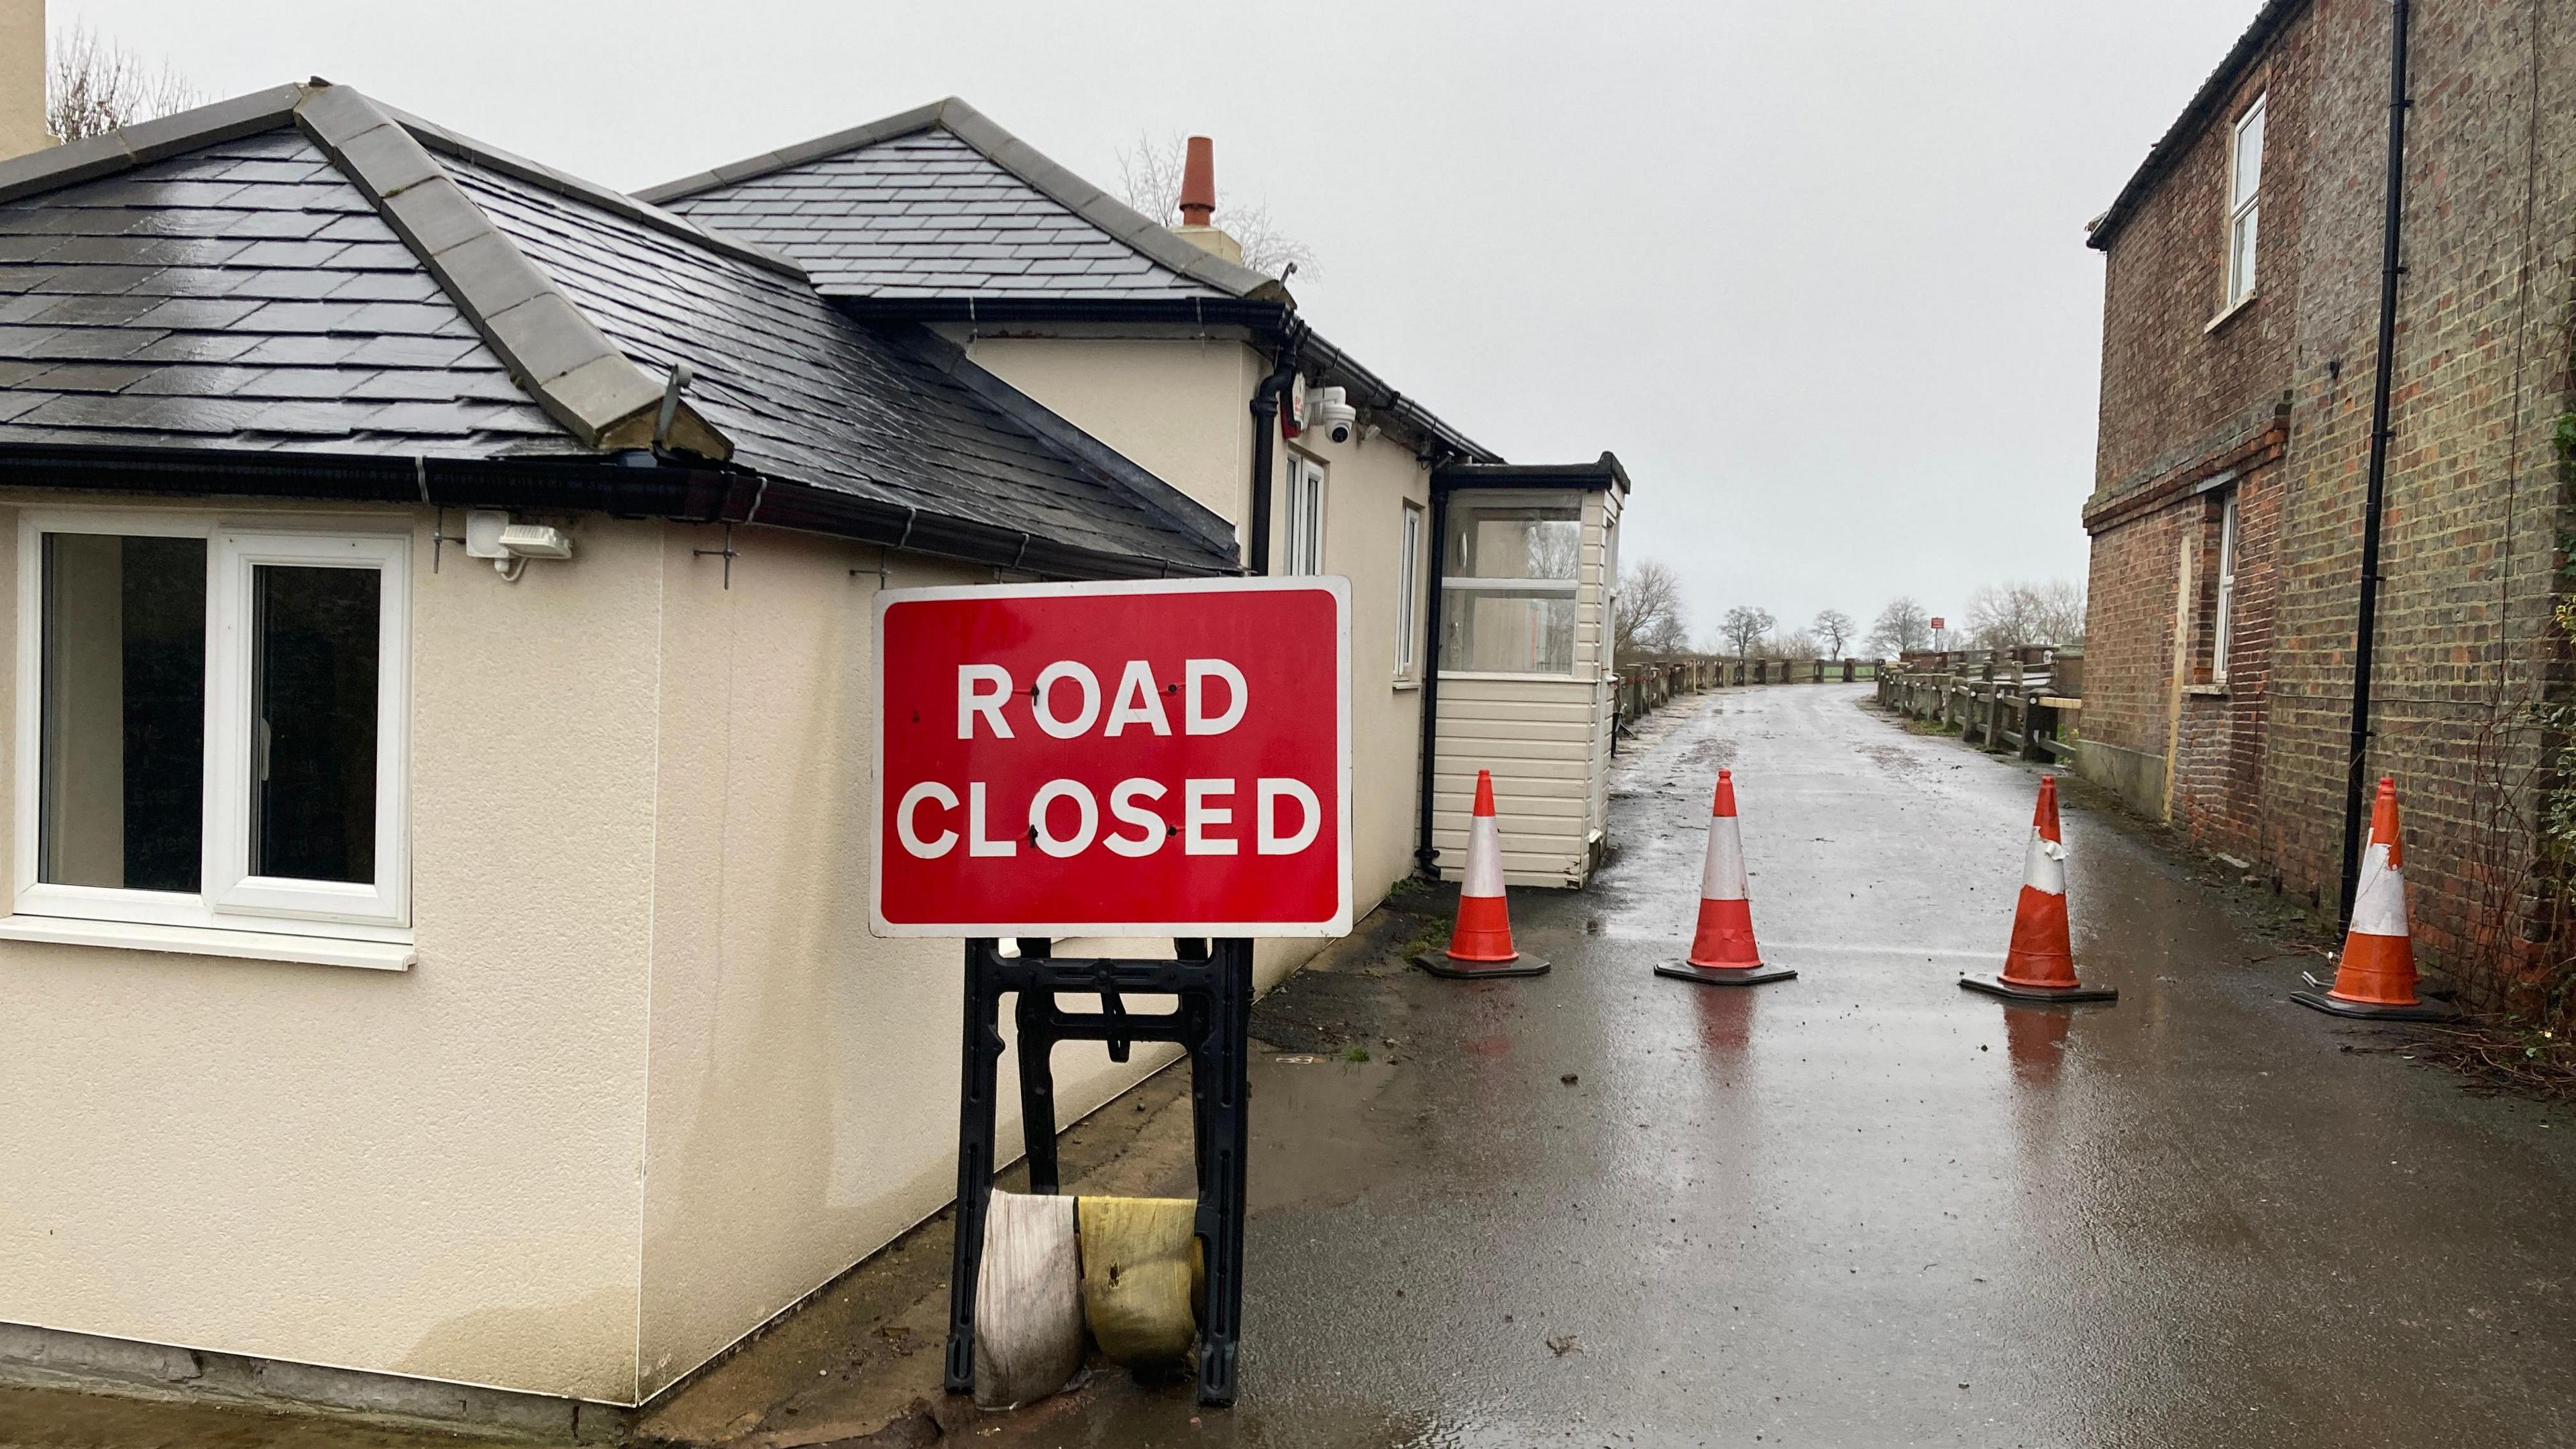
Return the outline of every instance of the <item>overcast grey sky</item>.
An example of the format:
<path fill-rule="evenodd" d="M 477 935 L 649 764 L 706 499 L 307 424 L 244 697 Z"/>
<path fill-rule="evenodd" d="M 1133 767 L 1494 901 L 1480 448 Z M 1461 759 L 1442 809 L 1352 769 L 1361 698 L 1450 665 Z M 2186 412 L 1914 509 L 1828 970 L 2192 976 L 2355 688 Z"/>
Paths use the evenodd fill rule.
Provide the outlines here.
<path fill-rule="evenodd" d="M 773 0 L 380 4 L 325 0 L 52 0 L 57 28 L 78 19 L 222 95 L 319 73 L 498 145 L 617 186 L 636 187 L 957 93 L 1058 161 L 1114 190 L 1117 152 L 1142 132 L 1215 136 L 1221 198 L 1254 198 L 1319 253 L 1324 275 L 1291 284 L 1317 327 L 1466 432 L 1520 462 L 1621 455 L 1636 482 L 1625 555 L 1664 558 L 1683 574 L 1699 633 L 1736 602 L 1800 623 L 1830 605 L 1866 621 L 1900 591 L 1956 616 L 1979 582 L 2084 575 L 2079 509 L 2092 477 L 2101 269 L 2082 233 L 2250 18 L 2256 0 L 1712 0 L 1708 3 L 1085 4 Z"/>

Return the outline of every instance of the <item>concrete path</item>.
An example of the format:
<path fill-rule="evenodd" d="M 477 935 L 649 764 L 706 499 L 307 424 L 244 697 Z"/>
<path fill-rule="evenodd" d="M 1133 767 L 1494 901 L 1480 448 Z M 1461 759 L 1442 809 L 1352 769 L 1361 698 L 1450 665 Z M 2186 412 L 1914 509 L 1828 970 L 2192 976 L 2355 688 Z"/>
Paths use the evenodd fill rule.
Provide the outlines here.
<path fill-rule="evenodd" d="M 2018 1009 L 1957 989 L 1958 972 L 1997 963 L 2017 888 L 2037 772 L 1903 730 L 1857 707 L 1865 691 L 1830 685 L 1721 694 L 1622 764 L 1614 822 L 1624 853 L 1588 893 L 1517 893 L 1520 943 L 1557 961 L 1547 978 L 1456 986 L 1377 960 L 1300 975 L 1266 1003 L 1258 1030 L 1313 1049 L 1260 1065 L 1242 1406 L 1201 1413 L 1184 1386 L 1147 1390 L 1114 1371 L 1050 1405 L 977 1428 L 1001 1444 L 1383 1444 L 2568 1445 L 2576 1430 L 2576 1128 L 2562 1109 L 2470 1097 L 2440 1071 L 2348 1047 L 2388 1041 L 2288 1004 L 2298 962 L 2222 917 L 2204 891 L 2117 823 L 2068 812 L 2078 968 L 2123 993 L 2114 1007 Z M 1650 975 L 1689 932 L 1713 773 L 1736 768 L 1757 924 L 1768 956 L 1803 974 L 1752 991 L 1703 988 Z M 1356 1037 L 1371 1062 L 1328 1059 L 1336 1034 Z"/>

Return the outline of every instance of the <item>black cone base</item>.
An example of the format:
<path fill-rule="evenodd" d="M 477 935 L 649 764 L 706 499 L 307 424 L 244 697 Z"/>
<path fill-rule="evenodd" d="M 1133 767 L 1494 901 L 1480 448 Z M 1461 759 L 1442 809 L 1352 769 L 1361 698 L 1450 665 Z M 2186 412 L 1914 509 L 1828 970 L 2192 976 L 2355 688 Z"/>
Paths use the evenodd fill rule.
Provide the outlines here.
<path fill-rule="evenodd" d="M 2412 1005 L 2394 1006 L 2341 1001 L 2322 992 L 2292 992 L 2291 1000 L 2328 1014 L 2352 1019 L 2406 1022 L 2445 1022 L 2458 1020 L 2462 1014 L 2458 1008 L 2446 1003 L 2424 1000 Z"/>
<path fill-rule="evenodd" d="M 1547 974 L 1551 963 L 1522 952 L 1510 961 L 1498 963 L 1475 963 L 1456 960 L 1441 952 L 1427 952 L 1410 958 L 1412 964 L 1437 977 L 1465 980 L 1528 977 Z"/>
<path fill-rule="evenodd" d="M 1765 964 L 1742 968 L 1706 968 L 1694 966 L 1685 960 L 1660 962 L 1653 968 L 1656 975 L 1708 985 L 1727 986 L 1746 986 L 1791 979 L 1797 976 L 1796 969 Z"/>
<path fill-rule="evenodd" d="M 1962 988 L 2017 1002 L 2045 1004 L 2116 1001 L 2117 988 L 2077 986 L 2068 988 L 2028 987 L 2004 981 L 1999 975 L 1962 975 L 1958 983 Z"/>

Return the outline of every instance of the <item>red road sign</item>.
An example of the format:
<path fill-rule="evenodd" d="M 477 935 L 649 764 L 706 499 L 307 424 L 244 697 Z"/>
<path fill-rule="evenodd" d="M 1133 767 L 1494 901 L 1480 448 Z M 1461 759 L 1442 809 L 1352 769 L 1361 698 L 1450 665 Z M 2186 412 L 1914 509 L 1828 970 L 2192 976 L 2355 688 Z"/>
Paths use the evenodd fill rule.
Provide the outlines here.
<path fill-rule="evenodd" d="M 1947 626 L 1945 617 L 1934 616 L 1929 620 L 1929 627 L 1936 631 L 1944 630 Z"/>
<path fill-rule="evenodd" d="M 937 588 L 880 592 L 874 621 L 878 711 L 872 927 L 895 936 L 1333 936 L 1349 930 L 1351 905 L 1348 589 L 1338 577 Z"/>

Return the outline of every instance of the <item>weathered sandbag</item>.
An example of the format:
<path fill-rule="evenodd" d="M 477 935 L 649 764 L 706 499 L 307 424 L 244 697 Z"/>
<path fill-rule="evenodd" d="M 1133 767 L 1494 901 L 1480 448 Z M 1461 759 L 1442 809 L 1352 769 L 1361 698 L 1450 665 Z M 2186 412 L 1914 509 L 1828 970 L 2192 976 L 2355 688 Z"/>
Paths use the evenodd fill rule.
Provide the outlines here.
<path fill-rule="evenodd" d="M 1082 1254 L 1081 1291 L 1084 1315 L 1092 1335 L 1108 1358 L 1131 1367 L 1165 1367 L 1184 1360 L 1197 1339 L 1196 1303 L 1203 1274 L 1202 1253 L 1194 1231 L 1198 1203 L 1189 1199 L 1152 1199 L 1085 1196 L 1078 1200 L 1077 1215 Z"/>
<path fill-rule="evenodd" d="M 975 1298 L 974 1395 L 979 1406 L 999 1409 L 1041 1398 L 1060 1390 L 1081 1365 L 1084 1322 L 1073 1198 L 994 1192 L 990 1198 Z"/>

